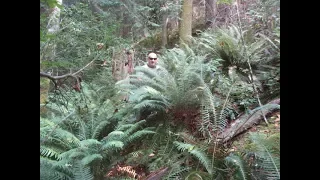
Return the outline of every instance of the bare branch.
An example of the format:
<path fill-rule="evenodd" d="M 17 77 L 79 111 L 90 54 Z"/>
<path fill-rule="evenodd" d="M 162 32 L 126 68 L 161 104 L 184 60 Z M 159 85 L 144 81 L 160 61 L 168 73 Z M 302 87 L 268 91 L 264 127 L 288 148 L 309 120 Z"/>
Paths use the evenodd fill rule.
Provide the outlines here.
<path fill-rule="evenodd" d="M 59 76 L 53 76 L 50 74 L 42 72 L 40 72 L 40 77 L 44 77 L 49 79 L 54 82 L 55 86 L 56 85 L 56 81 L 60 79 L 64 79 L 70 77 L 75 78 L 78 83 L 78 77 L 76 75 L 82 71 L 90 65 L 96 60 L 96 58 L 90 62 L 85 66 L 76 72 L 75 73 L 71 73 Z"/>

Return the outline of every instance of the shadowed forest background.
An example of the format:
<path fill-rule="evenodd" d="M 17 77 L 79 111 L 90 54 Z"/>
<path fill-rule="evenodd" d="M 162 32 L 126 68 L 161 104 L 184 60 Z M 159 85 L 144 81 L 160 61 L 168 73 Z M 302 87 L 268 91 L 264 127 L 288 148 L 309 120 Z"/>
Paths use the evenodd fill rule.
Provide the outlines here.
<path fill-rule="evenodd" d="M 143 180 L 205 180 L 280 179 L 280 0 L 40 0 L 40 179 L 47 180 L 55 179 L 90 180 L 136 179 Z M 167 70 L 166 76 L 162 76 L 140 66 L 146 64 L 147 54 L 154 51 L 158 56 L 158 64 Z"/>

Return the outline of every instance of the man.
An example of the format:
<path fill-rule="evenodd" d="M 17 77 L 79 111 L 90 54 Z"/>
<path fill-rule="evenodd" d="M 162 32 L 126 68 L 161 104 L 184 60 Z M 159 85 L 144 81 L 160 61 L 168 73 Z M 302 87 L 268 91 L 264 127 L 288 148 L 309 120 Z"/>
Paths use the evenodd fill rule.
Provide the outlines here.
<path fill-rule="evenodd" d="M 166 73 L 166 70 L 160 66 L 158 64 L 158 59 L 157 54 L 156 54 L 152 52 L 148 54 L 147 62 L 148 63 L 144 65 L 141 67 L 147 68 L 157 73 Z M 141 72 L 137 73 L 140 74 L 140 73 Z"/>
<path fill-rule="evenodd" d="M 154 69 L 154 68 L 156 69 L 160 68 L 157 66 L 158 61 L 157 56 L 155 53 L 149 53 L 148 57 L 147 64 L 146 64 L 142 67 L 148 67 Z"/>
<path fill-rule="evenodd" d="M 154 72 L 158 73 L 164 69 L 158 65 L 158 59 L 157 54 L 156 54 L 152 52 L 150 54 L 149 52 L 147 59 L 147 63 L 144 65 L 139 67 L 141 67 L 146 68 L 152 70 Z M 136 75 L 143 75 L 144 73 L 140 71 L 136 73 L 138 74 Z M 140 76 L 139 78 L 138 76 L 138 80 L 141 80 Z"/>
<path fill-rule="evenodd" d="M 157 54 L 156 54 L 152 52 L 148 54 L 147 62 L 148 63 L 142 66 L 143 67 L 148 68 L 154 71 L 159 72 L 157 71 L 164 69 L 162 68 L 158 65 L 158 61 Z"/>
<path fill-rule="evenodd" d="M 166 73 L 167 71 L 163 68 L 158 65 L 158 59 L 157 54 L 156 54 L 152 52 L 148 54 L 147 62 L 148 63 L 142 66 L 143 68 L 147 68 L 154 72 L 158 75 L 160 75 L 157 77 L 162 77 L 166 75 L 162 73 Z M 153 114 L 153 112 L 148 108 L 143 108 L 139 110 L 136 115 L 136 120 L 141 120 L 146 118 Z M 136 73 L 139 75 L 143 75 L 143 72 L 139 71 L 141 72 Z M 136 78 L 140 81 L 143 81 L 140 77 Z"/>

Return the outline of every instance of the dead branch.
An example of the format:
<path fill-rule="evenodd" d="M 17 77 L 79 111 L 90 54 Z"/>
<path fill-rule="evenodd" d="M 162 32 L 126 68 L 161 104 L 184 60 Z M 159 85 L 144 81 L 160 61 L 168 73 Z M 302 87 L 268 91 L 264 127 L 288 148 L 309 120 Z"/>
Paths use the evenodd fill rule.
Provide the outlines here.
<path fill-rule="evenodd" d="M 44 72 L 40 72 L 40 77 L 42 77 L 50 79 L 55 85 L 56 87 L 57 83 L 57 80 L 69 78 L 67 77 L 71 77 L 74 78 L 77 82 L 78 85 L 79 81 L 79 77 L 76 75 L 79 73 L 89 66 L 94 62 L 96 58 L 90 62 L 86 65 L 74 73 L 70 73 L 63 75 L 57 76 L 53 76 L 50 74 Z"/>

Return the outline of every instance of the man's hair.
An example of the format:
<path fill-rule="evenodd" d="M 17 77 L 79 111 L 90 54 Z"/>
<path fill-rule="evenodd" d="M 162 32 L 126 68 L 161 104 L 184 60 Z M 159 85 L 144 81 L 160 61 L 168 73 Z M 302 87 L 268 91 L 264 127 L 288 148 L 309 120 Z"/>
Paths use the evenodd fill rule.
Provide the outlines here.
<path fill-rule="evenodd" d="M 152 52 L 148 54 L 148 58 L 157 58 L 157 55 L 154 53 Z"/>

